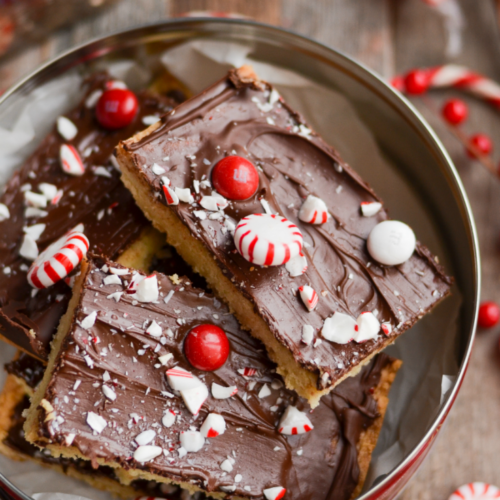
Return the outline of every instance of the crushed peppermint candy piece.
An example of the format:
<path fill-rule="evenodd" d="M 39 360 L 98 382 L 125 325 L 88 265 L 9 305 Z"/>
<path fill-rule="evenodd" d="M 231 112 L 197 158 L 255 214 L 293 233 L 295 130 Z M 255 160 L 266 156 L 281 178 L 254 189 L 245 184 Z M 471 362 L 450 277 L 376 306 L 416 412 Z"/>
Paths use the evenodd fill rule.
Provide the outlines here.
<path fill-rule="evenodd" d="M 239 374 L 245 377 L 251 377 L 255 375 L 257 371 L 255 368 L 245 367 L 246 368 L 239 369 L 237 370 Z"/>
<path fill-rule="evenodd" d="M 116 275 L 112 274 L 110 275 L 105 277 L 103 280 L 104 285 L 108 285 L 115 284 L 121 285 L 122 283 L 121 279 Z"/>
<path fill-rule="evenodd" d="M 197 431 L 185 431 L 180 433 L 180 438 L 181 446 L 188 452 L 196 452 L 200 451 L 205 443 L 205 439 L 201 433 Z"/>
<path fill-rule="evenodd" d="M 48 212 L 35 207 L 27 207 L 25 211 L 25 217 L 28 218 L 41 217 L 39 218 L 44 217 L 48 215 Z M 1 213 L 1 208 L 0 211 Z M 1 223 L 1 218 L 0 221 Z"/>
<path fill-rule="evenodd" d="M 32 226 L 27 226 L 23 227 L 23 232 L 31 237 L 34 241 L 38 241 L 41 235 L 44 231 L 46 227 L 46 224 L 40 223 L 41 224 L 36 224 Z"/>
<path fill-rule="evenodd" d="M 319 297 L 316 291 L 312 287 L 305 285 L 298 288 L 302 301 L 306 307 L 309 312 L 313 311 L 317 306 L 319 301 Z"/>
<path fill-rule="evenodd" d="M 203 404 L 208 397 L 208 390 L 205 384 L 201 383 L 198 386 L 193 388 L 181 390 L 180 393 L 183 400 L 185 404 L 188 409 L 193 415 L 197 415 Z"/>
<path fill-rule="evenodd" d="M 110 273 L 119 276 L 127 275 L 131 273 L 130 272 L 128 269 L 122 268 L 116 268 L 110 267 L 109 270 Z"/>
<path fill-rule="evenodd" d="M 54 185 L 49 183 L 40 183 L 38 186 L 39 191 L 44 195 L 48 202 L 50 202 L 54 199 L 57 194 L 58 191 L 57 186 Z"/>
<path fill-rule="evenodd" d="M 299 276 L 303 274 L 307 271 L 308 266 L 306 257 L 302 253 L 289 260 L 285 265 L 286 270 L 288 271 L 291 277 L 295 277 Z"/>
<path fill-rule="evenodd" d="M 171 388 L 178 391 L 194 388 L 202 384 L 201 380 L 194 375 L 190 372 L 184 369 L 179 367 L 169 369 L 166 373 L 168 382 Z"/>
<path fill-rule="evenodd" d="M 74 123 L 69 119 L 63 116 L 59 116 L 57 120 L 57 129 L 59 133 L 65 140 L 70 141 L 74 139 L 78 133 L 78 130 Z"/>
<path fill-rule="evenodd" d="M 47 198 L 42 194 L 35 193 L 31 191 L 25 191 L 24 194 L 24 199 L 27 205 L 32 207 L 41 208 L 46 208 L 47 206 Z"/>
<path fill-rule="evenodd" d="M 233 464 L 230 459 L 225 459 L 220 465 L 221 470 L 222 470 L 229 473 L 233 471 Z"/>
<path fill-rule="evenodd" d="M 207 416 L 200 429 L 200 431 L 203 437 L 208 438 L 216 437 L 225 433 L 226 425 L 225 420 L 222 415 L 217 414 L 213 413 L 209 413 Z"/>
<path fill-rule="evenodd" d="M 179 203 L 179 199 L 175 191 L 168 185 L 164 183 L 162 187 L 166 201 L 168 205 L 178 205 Z M 164 179 L 163 177 L 162 180 Z"/>
<path fill-rule="evenodd" d="M 271 391 L 268 385 L 267 384 L 263 384 L 258 394 L 258 396 L 261 400 L 262 399 L 271 395 Z"/>
<path fill-rule="evenodd" d="M 82 320 L 78 324 L 83 328 L 87 330 L 91 329 L 94 325 L 97 317 L 97 311 L 94 311 L 88 315 Z"/>
<path fill-rule="evenodd" d="M 176 417 L 175 413 L 171 410 L 167 410 L 163 416 L 162 419 L 162 424 L 167 428 L 169 428 L 175 423 Z"/>
<path fill-rule="evenodd" d="M 147 115 L 142 118 L 142 121 L 144 125 L 149 126 L 157 123 L 160 119 L 161 118 L 155 115 Z"/>
<path fill-rule="evenodd" d="M 175 187 L 175 193 L 180 201 L 186 203 L 190 203 L 194 202 L 194 199 L 189 188 L 181 188 Z"/>
<path fill-rule="evenodd" d="M 212 396 L 216 399 L 227 399 L 233 396 L 238 392 L 238 387 L 234 386 L 225 387 L 213 382 L 211 388 Z"/>
<path fill-rule="evenodd" d="M 107 299 L 111 299 L 116 300 L 114 301 L 118 303 L 120 301 L 121 297 L 123 294 L 123 292 L 115 292 L 107 296 Z"/>
<path fill-rule="evenodd" d="M 500 496 L 500 490 L 495 486 L 481 482 L 475 482 L 466 484 L 460 487 L 450 496 L 448 500 L 497 500 Z"/>
<path fill-rule="evenodd" d="M 103 385 L 102 388 L 103 393 L 106 398 L 112 401 L 115 401 L 117 397 L 117 396 L 114 390 L 110 387 L 106 385 Z"/>
<path fill-rule="evenodd" d="M 283 265 L 301 253 L 303 242 L 303 237 L 296 225 L 285 218 L 278 215 L 260 214 L 251 214 L 240 220 L 236 227 L 234 234 L 234 242 L 239 253 L 248 261 L 260 265 Z"/>
<path fill-rule="evenodd" d="M 328 208 L 323 200 L 315 196 L 310 194 L 306 199 L 300 208 L 298 216 L 301 221 L 312 224 L 323 224 L 327 222 L 329 217 Z"/>
<path fill-rule="evenodd" d="M 392 333 L 392 324 L 389 322 L 385 322 L 381 324 L 381 328 L 384 334 L 388 336 Z"/>
<path fill-rule="evenodd" d="M 224 198 L 220 196 L 203 196 L 199 202 L 200 205 L 207 210 L 212 211 L 216 211 L 220 208 L 222 209 L 228 206 L 228 201 Z"/>
<path fill-rule="evenodd" d="M 321 334 L 326 340 L 340 344 L 346 344 L 353 340 L 356 334 L 356 330 L 355 329 L 357 325 L 355 319 L 345 313 L 335 312 L 331 317 L 327 318 L 324 322 Z"/>
<path fill-rule="evenodd" d="M 5 204 L 1 203 L 0 204 L 0 222 L 1 222 L 10 218 L 10 212 L 8 208 Z"/>
<path fill-rule="evenodd" d="M 111 173 L 104 167 L 102 166 L 98 166 L 94 168 L 93 171 L 95 175 L 103 177 L 110 178 L 112 177 Z"/>
<path fill-rule="evenodd" d="M 166 354 L 161 356 L 157 359 L 159 360 L 161 365 L 164 366 L 172 359 L 173 359 L 173 355 L 172 353 L 168 353 Z"/>
<path fill-rule="evenodd" d="M 51 286 L 58 281 L 63 279 L 72 271 L 73 271 L 87 253 L 89 246 L 89 241 L 83 233 L 78 231 L 80 225 L 73 230 L 69 232 L 48 247 L 39 255 L 35 258 L 27 276 L 28 281 L 32 287 L 40 289 L 47 288 Z"/>
<path fill-rule="evenodd" d="M 303 325 L 302 331 L 302 335 L 301 340 L 304 344 L 309 345 L 312 343 L 314 334 L 314 329 L 315 328 L 310 325 Z"/>
<path fill-rule="evenodd" d="M 365 217 L 371 217 L 375 215 L 381 210 L 382 206 L 383 205 L 379 202 L 361 202 L 360 206 L 362 214 Z"/>
<path fill-rule="evenodd" d="M 166 170 L 162 167 L 155 163 L 154 163 L 151 168 L 152 172 L 156 175 L 158 175 L 160 176 L 166 172 Z"/>
<path fill-rule="evenodd" d="M 103 93 L 102 89 L 97 89 L 91 93 L 87 98 L 85 102 L 85 106 L 88 108 L 92 108 L 96 105 L 100 98 Z"/>
<path fill-rule="evenodd" d="M 100 434 L 106 427 L 107 426 L 107 422 L 104 418 L 97 414 L 93 412 L 88 412 L 87 414 L 86 421 L 89 426 L 96 432 Z"/>
<path fill-rule="evenodd" d="M 154 440 L 156 436 L 156 432 L 152 429 L 148 429 L 148 430 L 142 432 L 138 435 L 134 439 L 136 443 L 140 446 L 144 446 L 149 444 Z"/>
<path fill-rule="evenodd" d="M 25 235 L 22 242 L 19 252 L 19 255 L 24 258 L 31 261 L 35 261 L 38 257 L 39 253 L 38 247 L 36 242 L 30 235 Z"/>
<path fill-rule="evenodd" d="M 287 408 L 283 414 L 278 425 L 279 433 L 290 435 L 302 434 L 310 431 L 314 429 L 313 425 L 305 413 L 290 405 Z"/>
<path fill-rule="evenodd" d="M 83 175 L 85 171 L 85 167 L 81 158 L 78 152 L 74 146 L 66 144 L 62 144 L 60 148 L 60 161 L 62 170 L 67 174 L 75 176 L 79 176 Z"/>
<path fill-rule="evenodd" d="M 362 312 L 357 319 L 357 324 L 355 329 L 357 333 L 355 337 L 355 341 L 359 343 L 364 342 L 368 340 L 373 339 L 377 337 L 380 330 L 380 323 L 374 315 L 370 312 Z"/>
<path fill-rule="evenodd" d="M 139 302 L 145 303 L 149 303 L 157 301 L 159 294 L 157 278 L 156 274 L 154 274 L 144 278 L 137 286 L 136 297 Z"/>
<path fill-rule="evenodd" d="M 285 497 L 286 489 L 280 486 L 279 486 L 277 487 L 276 487 L 265 489 L 263 491 L 264 496 L 266 500 L 279 500 Z"/>
<path fill-rule="evenodd" d="M 145 332 L 154 337 L 158 337 L 162 335 L 162 330 L 161 328 L 155 320 L 153 320 L 146 330 L 147 331 Z"/>
<path fill-rule="evenodd" d="M 140 463 L 145 463 L 153 460 L 164 452 L 160 446 L 144 445 L 146 446 L 139 446 L 135 451 L 133 455 L 134 460 Z"/>

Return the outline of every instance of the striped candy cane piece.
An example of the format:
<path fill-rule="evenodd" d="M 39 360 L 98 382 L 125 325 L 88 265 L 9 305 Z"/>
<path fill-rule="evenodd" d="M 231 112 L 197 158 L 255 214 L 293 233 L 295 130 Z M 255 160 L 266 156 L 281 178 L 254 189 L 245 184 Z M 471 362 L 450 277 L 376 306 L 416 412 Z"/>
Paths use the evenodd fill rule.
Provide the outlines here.
<path fill-rule="evenodd" d="M 328 210 L 327 206 L 323 200 L 317 197 L 312 195 L 308 195 L 308 196 L 300 208 L 298 216 L 301 221 L 308 223 L 317 225 L 326 223 L 329 217 Z"/>
<path fill-rule="evenodd" d="M 284 264 L 301 253 L 303 242 L 303 237 L 297 226 L 282 216 L 271 214 L 253 214 L 245 217 L 237 224 L 234 235 L 235 246 L 241 255 L 250 262 L 255 264 L 272 266 Z"/>
<path fill-rule="evenodd" d="M 280 500 L 284 498 L 286 491 L 286 489 L 280 486 L 276 487 L 274 487 L 266 489 L 263 490 L 263 493 L 266 500 Z"/>
<path fill-rule="evenodd" d="M 498 499 L 500 496 L 500 490 L 496 486 L 490 485 L 486 483 L 480 482 L 475 482 L 473 483 L 466 484 L 458 488 L 449 498 L 449 500 L 489 500 Z"/>
<path fill-rule="evenodd" d="M 314 429 L 314 427 L 305 413 L 292 406 L 288 406 L 280 420 L 278 427 L 279 433 L 289 435 L 303 434 Z"/>
<path fill-rule="evenodd" d="M 172 389 L 180 391 L 197 387 L 203 383 L 194 375 L 190 372 L 179 367 L 174 368 L 170 369 L 166 372 L 168 382 Z"/>
<path fill-rule="evenodd" d="M 310 312 L 314 310 L 317 305 L 319 301 L 319 297 L 316 291 L 312 287 L 305 285 L 298 288 L 300 295 L 303 302 L 306 307 Z"/>
<path fill-rule="evenodd" d="M 44 250 L 35 260 L 29 270 L 27 277 L 29 283 L 32 287 L 40 289 L 48 288 L 57 282 L 63 279 L 72 271 L 76 268 L 86 254 L 89 248 L 89 242 L 86 236 L 82 233 L 78 231 L 72 230 Z"/>
<path fill-rule="evenodd" d="M 66 173 L 70 175 L 77 176 L 82 176 L 85 172 L 85 167 L 81 158 L 78 152 L 74 146 L 66 144 L 62 144 L 60 148 L 60 161 L 62 170 Z"/>

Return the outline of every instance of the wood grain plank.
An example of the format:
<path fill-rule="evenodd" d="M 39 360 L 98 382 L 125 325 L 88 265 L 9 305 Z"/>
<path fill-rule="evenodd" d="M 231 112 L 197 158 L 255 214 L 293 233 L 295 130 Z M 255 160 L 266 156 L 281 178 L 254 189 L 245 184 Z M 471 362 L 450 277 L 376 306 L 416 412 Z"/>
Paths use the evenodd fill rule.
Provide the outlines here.
<path fill-rule="evenodd" d="M 171 15 L 174 17 L 193 11 L 207 11 L 236 14 L 246 16 L 252 19 L 270 24 L 280 24 L 281 20 L 281 0 L 186 0 L 172 0 Z"/>
<path fill-rule="evenodd" d="M 401 498 L 410 500 L 445 499 L 460 485 L 473 481 L 484 481 L 498 484 L 500 480 L 500 463 L 497 458 L 500 429 L 495 423 L 500 415 L 500 365 L 498 357 L 498 328 L 491 332 L 480 332 L 476 342 L 470 366 L 462 389 L 437 442 L 428 459 L 404 492 Z M 482 297 L 500 302 L 500 289 L 497 284 L 500 268 L 499 244 L 500 228 L 500 180 L 494 178 L 478 163 L 467 158 L 462 147 L 445 127 L 440 117 L 428 109 L 419 98 L 413 102 L 437 132 L 453 159 L 467 191 L 476 220 L 483 262 L 483 277 Z M 399 73 L 414 67 L 427 66 L 449 62 L 444 53 L 446 36 L 441 17 L 419 0 L 409 0 L 395 3 L 396 30 L 395 34 L 396 66 Z M 461 0 L 460 4 L 467 24 L 463 34 L 463 51 L 453 62 L 463 64 L 500 81 L 498 62 L 500 55 L 496 18 L 492 2 L 478 2 L 474 0 Z M 439 110 L 443 101 L 453 96 L 463 97 L 469 105 L 470 118 L 463 128 L 469 134 L 480 132 L 488 133 L 498 147 L 500 141 L 499 114 L 485 104 L 452 90 L 429 93 L 433 104 Z"/>

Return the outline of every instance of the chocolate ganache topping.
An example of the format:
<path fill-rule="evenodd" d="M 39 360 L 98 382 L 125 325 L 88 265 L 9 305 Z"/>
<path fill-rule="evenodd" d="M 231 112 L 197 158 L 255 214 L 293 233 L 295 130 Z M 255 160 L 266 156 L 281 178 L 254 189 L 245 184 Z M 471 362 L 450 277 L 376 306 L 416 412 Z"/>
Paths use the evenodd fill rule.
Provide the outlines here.
<path fill-rule="evenodd" d="M 100 73 L 92 76 L 85 82 L 85 93 L 81 102 L 76 108 L 64 115 L 76 126 L 77 135 L 68 142 L 58 132 L 56 126 L 21 168 L 15 172 L 3 192 L 0 201 L 8 207 L 10 217 L 0 222 L 0 336 L 40 359 L 46 359 L 49 343 L 67 306 L 71 292 L 67 284 L 61 281 L 46 289 L 35 292 L 28 283 L 26 277 L 31 262 L 19 255 L 24 235 L 23 228 L 39 224 L 45 225 L 37 244 L 40 251 L 80 223 L 84 223 L 84 232 L 90 241 L 90 249 L 114 259 L 137 238 L 141 230 L 148 224 L 129 193 L 120 182 L 119 173 L 109 160 L 116 143 L 144 128 L 143 118 L 161 115 L 171 109 L 175 101 L 144 91 L 138 93 L 139 109 L 131 124 L 121 129 L 112 131 L 104 130 L 95 119 L 93 107 L 88 99 L 97 91 L 105 89 L 110 79 L 108 74 Z M 39 186 L 43 182 L 57 187 L 63 195 L 57 203 L 49 203 L 35 216 L 26 217 L 25 191 L 39 192 Z M 82 176 L 74 176 L 63 173 L 59 157 L 60 146 L 65 143 L 73 145 L 80 154 L 86 169 Z"/>
<path fill-rule="evenodd" d="M 290 500 L 348 500 L 359 481 L 357 451 L 362 433 L 379 417 L 377 403 L 372 395 L 384 370 L 398 362 L 383 354 L 376 357 L 358 376 L 348 379 L 322 400 L 313 412 L 305 400 L 285 388 L 260 343 L 242 330 L 227 308 L 211 295 L 192 286 L 189 279 L 158 275 L 159 300 L 149 303 L 138 302 L 133 295 L 123 293 L 116 303 L 116 293 L 124 292 L 133 274 L 119 274 L 122 284 L 106 284 L 104 280 L 122 266 L 101 260 L 89 262 L 79 301 L 70 330 L 64 339 L 43 397 L 53 408 L 50 421 L 43 410 L 38 417 L 39 432 L 37 444 L 44 446 L 55 443 L 76 448 L 81 456 L 93 461 L 100 459 L 118 464 L 125 470 L 143 471 L 178 482 L 189 482 L 208 492 L 226 492 L 239 497 L 263 499 L 263 489 L 279 485 L 287 489 L 286 498 Z M 230 352 L 226 363 L 216 371 L 206 372 L 193 368 L 184 356 L 183 341 L 192 327 L 207 323 L 221 327 L 229 338 Z M 201 379 L 210 392 L 213 384 L 238 387 L 237 394 L 227 399 L 216 399 L 209 395 L 198 414 L 193 416 L 187 409 L 180 396 L 169 386 L 165 372 L 173 366 L 187 370 Z M 209 412 L 222 415 L 226 423 L 225 433 L 207 440 L 201 451 L 180 455 L 179 436 L 181 432 L 200 428 Z M 290 404 L 307 413 L 315 429 L 302 435 L 286 435 L 278 433 L 277 424 L 284 411 Z M 163 453 L 147 463 L 139 463 L 132 458 L 137 446 L 133 441 L 145 430 L 154 431 L 154 440 L 148 444 L 163 448 Z M 86 422 L 90 411 L 96 413 L 108 424 L 99 434 Z M 154 319 L 162 329 L 162 336 L 152 336 L 145 331 Z M 175 422 L 168 427 L 162 426 L 162 416 L 170 410 L 176 414 Z M 220 466 L 228 457 L 232 463 L 232 473 L 224 472 Z M 104 385 L 110 386 L 117 397 L 106 398 L 102 390 Z M 84 319 L 97 312 L 94 326 L 88 327 Z"/>
<path fill-rule="evenodd" d="M 342 379 L 361 362 L 393 341 L 449 293 L 452 281 L 428 249 L 418 241 L 413 256 L 402 265 L 385 267 L 372 260 L 366 248 L 366 240 L 374 226 L 389 218 L 385 207 L 371 217 L 362 216 L 361 202 L 382 202 L 379 198 L 351 167 L 342 161 L 337 151 L 316 134 L 301 116 L 290 108 L 270 85 L 255 79 L 242 77 L 240 71 L 232 70 L 229 75 L 163 117 L 160 126 L 139 138 L 122 143 L 140 179 L 149 186 L 152 197 L 167 205 L 162 189 L 162 176 L 168 176 L 171 188 L 190 188 L 197 203 L 180 203 L 169 207 L 213 256 L 223 273 L 254 306 L 278 341 L 288 349 L 300 365 L 318 375 L 318 388 L 323 389 Z M 285 217 L 299 228 L 304 240 L 303 251 L 309 268 L 302 276 L 291 277 L 285 266 L 258 266 L 249 262 L 236 250 L 230 228 L 249 214 L 263 213 L 267 210 Z M 259 187 L 254 195 L 243 201 L 228 200 L 228 208 L 200 216 L 202 196 L 212 196 L 211 173 L 218 161 L 229 155 L 237 155 L 249 160 L 258 168 Z M 301 343 L 303 325 L 311 325 L 318 336 L 326 319 L 337 311 L 356 318 L 364 311 L 374 312 L 379 321 L 391 323 L 392 333 L 361 343 L 351 342 L 342 345 L 324 340 L 320 345 Z M 308 224 L 298 219 L 298 213 L 306 197 L 311 194 L 320 198 L 327 206 L 330 217 L 326 223 L 318 225 Z M 312 313 L 308 311 L 299 297 L 298 288 L 305 285 L 311 286 L 318 293 L 319 303 Z M 151 166 L 156 163 L 166 171 L 157 176 Z"/>

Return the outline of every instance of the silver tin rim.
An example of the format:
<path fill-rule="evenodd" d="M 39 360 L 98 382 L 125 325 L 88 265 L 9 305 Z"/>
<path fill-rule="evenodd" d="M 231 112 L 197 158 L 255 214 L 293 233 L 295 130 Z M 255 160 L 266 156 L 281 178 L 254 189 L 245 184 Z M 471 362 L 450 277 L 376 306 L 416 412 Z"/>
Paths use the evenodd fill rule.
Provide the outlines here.
<path fill-rule="evenodd" d="M 363 64 L 340 52 L 312 39 L 289 30 L 249 20 L 205 17 L 173 19 L 120 31 L 105 37 L 98 37 L 69 50 L 43 64 L 6 91 L 0 99 L 0 107 L 14 94 L 28 92 L 44 81 L 55 75 L 59 75 L 85 62 L 100 58 L 116 50 L 138 45 L 141 39 L 143 43 L 164 39 L 166 33 L 174 31 L 187 31 L 186 40 L 191 32 L 204 28 L 206 32 L 220 25 L 219 31 L 228 31 L 238 26 L 252 28 L 258 32 L 283 39 L 296 48 L 300 42 L 302 52 L 310 54 L 339 69 L 360 81 L 400 115 L 411 127 L 437 159 L 462 213 L 462 220 L 465 224 L 474 274 L 474 302 L 469 335 L 457 378 L 451 391 L 447 394 L 445 402 L 426 433 L 419 442 L 400 464 L 369 490 L 358 498 L 362 500 L 377 496 L 390 487 L 398 473 L 408 468 L 431 441 L 433 436 L 443 423 L 455 400 L 465 375 L 470 358 L 475 335 L 480 296 L 481 278 L 479 244 L 472 210 L 462 182 L 451 158 L 435 132 L 412 104 L 380 76 Z M 23 500 L 34 500 L 14 485 L 0 472 L 0 480 L 14 495 Z"/>

